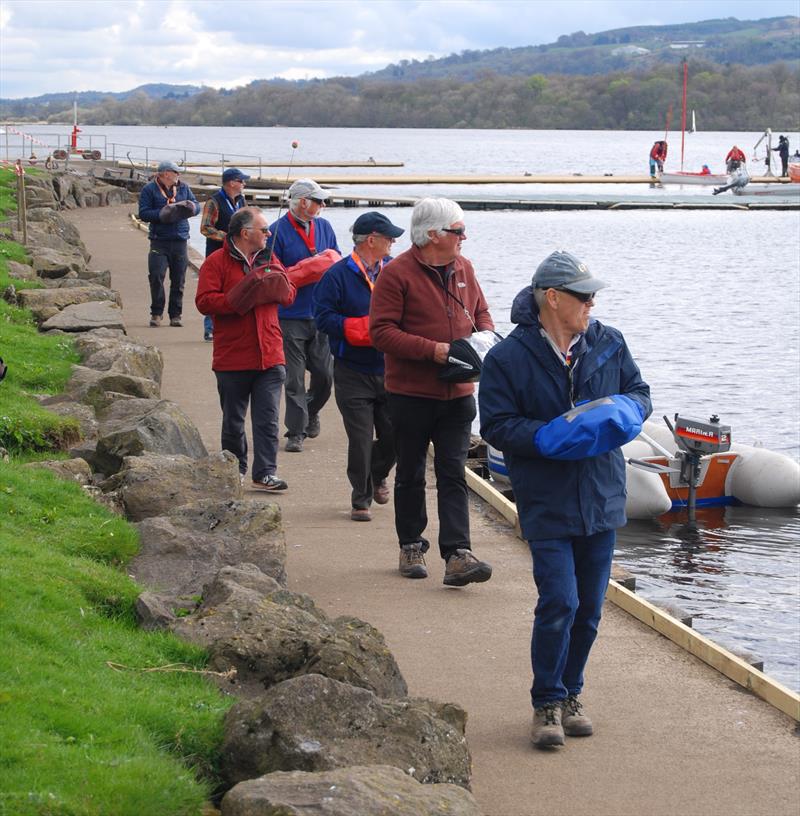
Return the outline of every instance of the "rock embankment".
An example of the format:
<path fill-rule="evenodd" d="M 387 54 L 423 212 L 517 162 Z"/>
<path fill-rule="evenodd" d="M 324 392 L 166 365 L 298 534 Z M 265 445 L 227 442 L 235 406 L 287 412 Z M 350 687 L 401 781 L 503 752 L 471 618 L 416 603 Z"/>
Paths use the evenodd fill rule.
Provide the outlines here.
<path fill-rule="evenodd" d="M 42 331 L 69 334 L 82 357 L 62 394 L 41 400 L 48 409 L 77 419 L 83 436 L 67 461 L 35 463 L 82 485 L 100 501 L 137 524 L 141 548 L 128 570 L 146 589 L 136 603 L 142 627 L 169 630 L 207 649 L 222 691 L 240 697 L 227 716 L 224 729 L 223 771 L 228 790 L 221 804 L 222 814 L 313 813 L 413 816 L 433 813 L 476 816 L 479 808 L 470 793 L 471 760 L 465 736 L 466 712 L 453 704 L 409 697 L 406 682 L 380 631 L 354 617 L 329 618 L 309 597 L 286 589 L 286 549 L 279 505 L 243 495 L 236 459 L 229 453 L 209 455 L 194 424 L 176 404 L 160 398 L 163 358 L 158 348 L 137 343 L 126 334 L 119 295 L 110 288 L 110 271 L 92 271 L 91 259 L 76 230 L 59 215 L 55 207 L 105 203 L 111 193 L 55 176 L 49 184 L 29 186 L 33 228 L 28 233 L 31 265 L 12 264 L 13 277 L 41 280 L 45 290 L 6 290 L 5 300 L 30 309 Z"/>

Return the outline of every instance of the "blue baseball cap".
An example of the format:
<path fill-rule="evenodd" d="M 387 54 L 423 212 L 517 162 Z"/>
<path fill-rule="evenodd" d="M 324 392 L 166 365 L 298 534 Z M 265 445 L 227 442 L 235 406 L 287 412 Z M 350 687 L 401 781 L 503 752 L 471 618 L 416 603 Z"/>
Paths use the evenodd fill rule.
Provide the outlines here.
<path fill-rule="evenodd" d="M 232 181 L 245 181 L 251 178 L 250 177 L 237 168 L 227 168 L 222 175 L 222 184 Z"/>

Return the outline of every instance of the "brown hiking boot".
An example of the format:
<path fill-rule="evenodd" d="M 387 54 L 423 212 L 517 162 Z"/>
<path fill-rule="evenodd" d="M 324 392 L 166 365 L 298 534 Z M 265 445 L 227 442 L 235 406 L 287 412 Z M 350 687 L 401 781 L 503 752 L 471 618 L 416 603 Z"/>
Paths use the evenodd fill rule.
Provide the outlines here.
<path fill-rule="evenodd" d="M 427 578 L 428 574 L 425 564 L 421 541 L 415 543 L 402 545 L 400 549 L 399 564 L 399 569 L 400 573 L 403 577 L 415 579 Z"/>
<path fill-rule="evenodd" d="M 446 563 L 446 568 L 443 583 L 448 586 L 460 587 L 472 582 L 484 582 L 490 580 L 492 573 L 492 567 L 487 563 L 478 560 L 469 549 L 457 549 L 454 554 L 449 557 Z"/>
<path fill-rule="evenodd" d="M 576 695 L 569 695 L 566 699 L 561 702 L 561 720 L 563 727 L 564 734 L 568 736 L 589 736 L 593 734 L 593 726 L 591 720 L 583 711 L 583 707 Z"/>
<path fill-rule="evenodd" d="M 160 327 L 162 320 L 162 315 L 151 315 L 149 325 L 151 327 Z"/>
<path fill-rule="evenodd" d="M 564 745 L 564 730 L 561 723 L 561 701 L 546 704 L 534 709 L 531 733 L 531 739 L 534 746 L 538 748 L 544 748 L 560 746 Z"/>
<path fill-rule="evenodd" d="M 388 503 L 390 499 L 390 489 L 386 479 L 383 479 L 375 486 L 374 491 L 373 498 L 376 503 L 380 505 L 384 505 Z"/>

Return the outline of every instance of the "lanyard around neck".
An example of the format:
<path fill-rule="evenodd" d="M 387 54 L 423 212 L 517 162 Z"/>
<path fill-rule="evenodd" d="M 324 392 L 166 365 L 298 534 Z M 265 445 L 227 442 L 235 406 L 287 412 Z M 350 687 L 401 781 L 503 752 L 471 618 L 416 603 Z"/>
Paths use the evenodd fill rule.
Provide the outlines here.
<path fill-rule="evenodd" d="M 361 272 L 371 292 L 374 288 L 374 281 L 370 276 L 365 266 L 363 261 L 354 250 L 350 257 Z M 382 258 L 379 262 L 378 268 L 375 277 L 382 271 L 383 265 L 383 261 Z"/>
<path fill-rule="evenodd" d="M 290 223 L 303 241 L 309 252 L 312 256 L 317 254 L 315 243 L 315 225 L 313 219 L 308 223 L 308 233 L 291 213 L 287 213 L 287 217 Z"/>

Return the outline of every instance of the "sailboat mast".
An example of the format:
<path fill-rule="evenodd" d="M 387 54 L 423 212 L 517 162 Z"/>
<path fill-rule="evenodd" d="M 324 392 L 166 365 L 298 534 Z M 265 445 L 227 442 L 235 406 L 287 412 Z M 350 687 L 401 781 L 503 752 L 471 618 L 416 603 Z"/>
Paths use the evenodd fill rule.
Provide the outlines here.
<path fill-rule="evenodd" d="M 683 65 L 683 77 L 682 100 L 682 127 L 681 150 L 681 172 L 684 168 L 685 128 L 686 130 L 686 110 L 687 88 L 688 66 L 686 61 L 684 58 Z"/>

